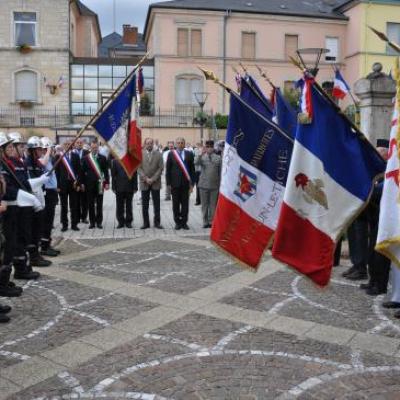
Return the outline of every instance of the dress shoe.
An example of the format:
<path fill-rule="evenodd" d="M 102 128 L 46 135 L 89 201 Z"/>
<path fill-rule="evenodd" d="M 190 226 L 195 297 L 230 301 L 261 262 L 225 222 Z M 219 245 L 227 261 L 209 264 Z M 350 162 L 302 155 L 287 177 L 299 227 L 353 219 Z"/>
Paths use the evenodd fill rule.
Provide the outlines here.
<path fill-rule="evenodd" d="M 351 267 L 341 274 L 344 278 L 345 277 L 350 274 L 351 274 L 358 269 L 357 268 L 354 264 L 352 267 Z"/>
<path fill-rule="evenodd" d="M 176 224 L 174 229 L 176 230 L 180 230 L 182 227 L 180 225 Z"/>
<path fill-rule="evenodd" d="M 372 286 L 372 287 L 366 290 L 366 294 L 370 295 L 371 296 L 377 296 L 382 294 L 386 294 L 387 290 L 385 290 L 381 289 L 376 286 Z"/>
<path fill-rule="evenodd" d="M 33 271 L 15 271 L 14 273 L 14 277 L 15 279 L 32 280 L 36 280 L 41 276 L 39 272 Z"/>
<path fill-rule="evenodd" d="M 355 281 L 356 280 L 363 280 L 368 278 L 367 272 L 365 271 L 364 271 L 357 270 L 350 274 L 349 274 L 345 277 L 346 279 Z"/>
<path fill-rule="evenodd" d="M 74 231 L 80 231 L 79 227 L 75 225 L 70 228 Z"/>
<path fill-rule="evenodd" d="M 150 226 L 146 224 L 144 225 L 143 225 L 139 228 L 142 230 L 148 229 Z"/>
<path fill-rule="evenodd" d="M 125 226 L 126 228 L 131 229 L 132 229 L 132 224 L 130 223 L 126 223 Z"/>
<path fill-rule="evenodd" d="M 360 284 L 359 288 L 363 290 L 367 290 L 372 288 L 373 286 L 369 281 L 368 283 L 364 283 Z"/>
<path fill-rule="evenodd" d="M 50 248 L 44 249 L 46 250 L 41 250 L 40 254 L 44 256 L 53 257 L 55 257 L 59 255 L 59 252 L 54 249 L 49 247 Z"/>
<path fill-rule="evenodd" d="M 47 267 L 51 265 L 53 263 L 49 260 L 45 259 L 41 256 L 40 255 L 36 257 L 31 259 L 31 263 L 30 261 L 31 266 L 42 267 Z M 21 279 L 23 279 L 22 277 Z"/>
<path fill-rule="evenodd" d="M 388 302 L 383 302 L 382 305 L 383 308 L 392 309 L 400 308 L 400 302 L 386 301 Z"/>
<path fill-rule="evenodd" d="M 65 225 L 63 225 L 61 229 L 62 232 L 64 232 L 68 230 L 68 227 Z"/>
<path fill-rule="evenodd" d="M 120 229 L 124 228 L 124 224 L 119 223 L 116 228 L 116 229 Z"/>
<path fill-rule="evenodd" d="M 95 227 L 95 225 L 94 224 L 90 224 L 88 228 L 89 229 L 94 229 Z"/>
<path fill-rule="evenodd" d="M 6 323 L 10 321 L 10 317 L 6 316 L 8 315 L 0 314 L 0 323 Z"/>
<path fill-rule="evenodd" d="M 99 229 L 103 229 L 103 228 L 102 224 L 97 224 L 97 228 Z"/>
<path fill-rule="evenodd" d="M 185 225 L 182 225 L 182 229 L 187 230 L 189 230 L 190 229 L 188 225 L 187 224 L 183 224 Z"/>
<path fill-rule="evenodd" d="M 0 305 L 0 314 L 6 314 L 10 312 L 12 308 L 8 305 Z"/>
<path fill-rule="evenodd" d="M 23 292 L 23 288 L 19 286 L 17 286 L 14 282 L 10 281 L 8 283 L 8 287 L 14 289 L 22 294 Z"/>
<path fill-rule="evenodd" d="M 164 227 L 160 224 L 158 224 L 154 226 L 156 229 L 164 229 Z"/>

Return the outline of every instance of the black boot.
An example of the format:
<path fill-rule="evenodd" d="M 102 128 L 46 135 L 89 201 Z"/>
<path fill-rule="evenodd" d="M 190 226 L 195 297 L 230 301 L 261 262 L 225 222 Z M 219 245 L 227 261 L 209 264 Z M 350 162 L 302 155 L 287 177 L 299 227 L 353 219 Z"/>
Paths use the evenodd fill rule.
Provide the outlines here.
<path fill-rule="evenodd" d="M 0 314 L 6 314 L 10 312 L 12 308 L 10 306 L 6 305 L 1 305 L 0 303 Z"/>
<path fill-rule="evenodd" d="M 42 239 L 41 242 L 41 249 L 40 254 L 45 256 L 54 257 L 58 256 L 59 252 L 54 249 L 50 247 L 50 240 L 48 239 Z"/>
<path fill-rule="evenodd" d="M 43 258 L 40 254 L 37 247 L 33 245 L 28 246 L 28 250 L 30 258 L 30 266 L 43 267 L 51 266 L 52 262 Z"/>
<path fill-rule="evenodd" d="M 0 315 L 0 323 L 6 323 L 10 321 L 10 319 L 7 315 L 1 314 Z"/>
<path fill-rule="evenodd" d="M 22 288 L 17 287 L 9 280 L 10 278 L 11 273 L 12 269 L 11 265 L 4 265 L 0 267 L 0 296 L 3 297 L 17 297 L 21 296 L 22 292 Z"/>
<path fill-rule="evenodd" d="M 40 277 L 40 273 L 32 270 L 32 268 L 27 257 L 15 257 L 14 260 L 14 270 L 15 268 L 14 277 L 15 279 L 34 280 L 38 279 Z"/>

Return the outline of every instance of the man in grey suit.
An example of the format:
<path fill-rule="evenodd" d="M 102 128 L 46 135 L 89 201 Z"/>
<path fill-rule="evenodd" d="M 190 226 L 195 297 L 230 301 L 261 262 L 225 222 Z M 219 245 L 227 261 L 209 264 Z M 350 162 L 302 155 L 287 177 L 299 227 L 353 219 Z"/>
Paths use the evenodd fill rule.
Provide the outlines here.
<path fill-rule="evenodd" d="M 140 187 L 142 198 L 142 208 L 143 224 L 140 229 L 146 229 L 150 227 L 149 212 L 149 207 L 150 193 L 152 198 L 154 211 L 154 227 L 158 229 L 164 229 L 160 223 L 160 200 L 161 176 L 163 169 L 163 158 L 161 153 L 153 148 L 153 139 L 147 138 L 145 141 L 142 156 L 142 162 L 138 170 Z"/>
<path fill-rule="evenodd" d="M 221 175 L 221 165 L 222 161 L 221 156 L 214 153 L 214 142 L 211 140 L 205 142 L 205 147 L 203 147 L 202 152 L 195 159 L 195 165 L 200 166 L 201 170 L 198 186 L 199 186 L 203 219 L 203 228 L 210 228 L 211 226 L 214 215 L 217 202 Z"/>

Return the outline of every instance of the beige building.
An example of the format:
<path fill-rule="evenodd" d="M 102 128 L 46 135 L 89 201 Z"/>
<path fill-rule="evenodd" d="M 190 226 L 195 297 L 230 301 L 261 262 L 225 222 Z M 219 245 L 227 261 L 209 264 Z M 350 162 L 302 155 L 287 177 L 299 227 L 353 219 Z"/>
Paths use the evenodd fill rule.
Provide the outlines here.
<path fill-rule="evenodd" d="M 54 134 L 49 129 L 55 126 L 70 123 L 70 58 L 75 54 L 97 56 L 97 49 L 101 35 L 96 14 L 92 13 L 78 0 L 9 0 L 0 2 L 0 129 L 5 131 L 17 129 L 29 134 L 36 133 Z M 86 43 L 90 38 L 89 45 L 78 46 L 78 43 Z"/>

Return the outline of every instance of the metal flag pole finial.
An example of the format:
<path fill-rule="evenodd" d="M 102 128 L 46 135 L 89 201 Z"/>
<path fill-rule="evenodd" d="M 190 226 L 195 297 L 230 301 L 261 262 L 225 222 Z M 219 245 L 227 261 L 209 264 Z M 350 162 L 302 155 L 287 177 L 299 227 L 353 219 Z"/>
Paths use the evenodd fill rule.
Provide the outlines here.
<path fill-rule="evenodd" d="M 255 65 L 258 70 L 260 74 L 270 86 L 274 89 L 276 89 L 277 88 L 271 80 L 261 68 L 257 65 Z"/>
<path fill-rule="evenodd" d="M 389 39 L 384 33 L 379 31 L 368 25 L 368 28 L 377 35 L 380 39 L 384 41 L 393 49 L 399 53 L 400 53 L 400 45 L 389 40 Z"/>
<path fill-rule="evenodd" d="M 213 71 L 204 69 L 205 68 L 198 67 L 203 73 L 205 77 L 206 80 L 209 80 L 214 82 L 219 85 L 225 89 L 229 92 L 230 92 L 234 91 L 223 82 L 220 81 Z"/>

